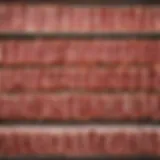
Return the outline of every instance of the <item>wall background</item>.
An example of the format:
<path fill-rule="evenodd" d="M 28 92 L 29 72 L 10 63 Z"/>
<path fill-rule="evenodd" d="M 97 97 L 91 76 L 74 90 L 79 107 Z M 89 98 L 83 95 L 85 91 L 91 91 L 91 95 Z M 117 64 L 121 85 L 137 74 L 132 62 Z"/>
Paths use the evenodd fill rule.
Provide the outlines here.
<path fill-rule="evenodd" d="M 21 2 L 3 3 L 0 3 L 0 118 L 1 122 L 0 131 L 0 156 L 49 155 L 82 156 L 111 155 L 115 156 L 142 155 L 160 155 L 160 129 L 158 123 L 160 118 L 160 41 L 156 36 L 160 30 L 160 11 L 158 6 L 147 5 L 97 6 L 82 6 L 50 3 L 44 2 L 39 3 Z"/>

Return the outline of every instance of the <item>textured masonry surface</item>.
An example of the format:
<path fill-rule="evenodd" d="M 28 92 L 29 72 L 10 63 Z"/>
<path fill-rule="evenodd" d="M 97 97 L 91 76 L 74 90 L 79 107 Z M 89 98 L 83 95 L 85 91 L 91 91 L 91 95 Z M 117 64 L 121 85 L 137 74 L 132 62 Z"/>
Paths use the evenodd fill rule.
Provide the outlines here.
<path fill-rule="evenodd" d="M 15 121 L 40 122 L 44 120 L 55 122 L 59 121 L 63 122 L 72 121 L 86 122 L 94 120 L 100 120 L 105 121 L 112 120 L 120 123 L 124 121 L 128 122 L 140 120 L 160 120 L 160 40 L 140 40 L 132 39 L 128 40 L 92 39 L 88 40 L 84 39 L 79 40 L 75 38 L 69 39 L 45 39 L 41 38 L 33 39 L 0 39 L 0 121 Z M 0 155 L 5 156 L 32 155 L 55 155 L 59 154 L 69 156 L 108 155 L 160 155 L 160 130 L 159 126 L 145 125 L 99 125 L 36 125 L 26 125 L 21 123 L 21 125 L 0 125 Z M 86 7 L 81 7 L 66 5 L 29 4 L 14 3 L 10 4 L 0 3 L 0 33 L 29 33 L 33 34 L 38 33 L 132 33 L 141 32 L 139 33 L 160 32 L 160 9 L 156 6 L 144 6 L 140 5 L 119 7 Z"/>
<path fill-rule="evenodd" d="M 26 127 L 22 126 L 0 127 L 0 139 L 1 143 L 0 148 L 1 155 L 7 155 L 30 154 L 42 155 L 47 154 L 57 154 L 73 156 L 82 156 L 106 154 L 111 155 L 137 155 L 141 154 L 152 155 L 160 155 L 160 129 L 149 126 L 142 127 L 128 126 L 108 126 L 110 127 L 102 126 L 96 126 L 92 126 L 76 127 L 69 127 L 63 126 L 59 127 L 37 126 L 28 126 Z"/>
<path fill-rule="evenodd" d="M 156 32 L 160 31 L 160 11 L 158 7 L 152 7 L 139 5 L 135 6 L 115 8 L 105 7 L 86 7 L 66 6 L 46 4 L 38 5 L 33 5 L 29 4 L 25 5 L 16 3 L 18 4 L 0 4 L 0 15 L 2 23 L 0 25 L 2 31 L 12 31 L 20 32 L 18 31 L 31 32 L 79 32 L 83 33 L 84 32 L 144 32 L 151 31 Z"/>

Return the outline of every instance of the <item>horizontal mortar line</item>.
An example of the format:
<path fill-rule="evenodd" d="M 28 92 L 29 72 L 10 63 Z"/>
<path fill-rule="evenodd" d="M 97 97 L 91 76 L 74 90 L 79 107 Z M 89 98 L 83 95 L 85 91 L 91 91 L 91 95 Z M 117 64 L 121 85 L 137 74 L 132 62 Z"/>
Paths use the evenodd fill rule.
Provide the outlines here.
<path fill-rule="evenodd" d="M 62 1 L 56 0 L 45 0 L 45 3 L 44 1 L 44 0 L 27 0 L 27 3 L 34 4 L 44 3 L 66 4 L 78 4 L 82 5 L 86 4 L 91 5 L 99 4 L 108 5 L 123 5 L 140 4 L 146 5 L 155 4 L 160 4 L 159 1 L 155 0 L 134 0 L 130 1 L 126 0 L 106 0 L 108 1 L 104 0 L 75 0 L 77 1 L 73 0 L 60 0 Z M 4 3 L 17 2 L 25 2 L 26 4 L 26 1 L 22 0 L 10 0 L 4 1 L 6 0 L 0 0 L 1 3 L 6 2 Z"/>
<path fill-rule="evenodd" d="M 28 64 L 5 64 L 5 62 L 0 63 L 0 70 L 9 69 L 38 69 L 45 69 L 50 68 L 48 69 L 55 68 L 64 68 L 62 69 L 70 68 L 72 69 L 74 67 L 81 68 L 85 67 L 86 69 L 95 68 L 109 68 L 126 67 L 132 67 L 141 68 L 145 67 L 146 68 L 151 69 L 158 65 L 160 65 L 160 62 L 154 62 L 142 63 L 144 62 L 136 63 L 124 63 L 126 62 L 119 63 L 115 62 L 107 63 L 96 62 L 96 61 L 94 62 L 79 62 L 71 63 L 63 62 L 58 64 L 54 64 L 40 63 L 35 64 L 31 62 L 30 64 L 28 61 Z"/>
<path fill-rule="evenodd" d="M 69 127 L 76 126 L 86 126 L 93 125 L 91 126 L 98 125 L 103 125 L 107 127 L 108 126 L 115 126 L 120 125 L 124 126 L 127 125 L 136 126 L 136 125 L 144 127 L 149 125 L 156 126 L 160 127 L 160 118 L 159 120 L 155 120 L 147 118 L 146 119 L 144 118 L 145 119 L 133 120 L 128 120 L 130 119 L 122 120 L 97 120 L 62 120 L 31 120 L 27 119 L 27 120 L 20 119 L 16 120 L 8 120 L 0 119 L 0 127 L 5 126 L 26 125 L 32 125 L 30 126 L 37 125 L 53 125 L 53 127 L 56 126 L 71 126 Z"/>
<path fill-rule="evenodd" d="M 13 91 L 1 91 L 0 89 L 0 96 L 9 95 L 15 95 L 20 94 L 18 95 L 29 94 L 34 95 L 34 94 L 38 95 L 39 94 L 62 94 L 66 93 L 75 94 L 109 94 L 107 93 L 112 94 L 134 94 L 138 93 L 153 94 L 158 94 L 158 95 L 160 94 L 160 90 L 141 90 L 143 89 L 139 90 L 128 90 L 120 89 L 122 90 L 118 89 L 120 90 L 114 89 L 109 89 L 96 91 L 96 90 L 74 89 L 67 89 L 55 90 L 57 89 L 53 90 L 44 90 L 39 89 L 39 90 L 34 91 L 36 90 L 19 91 L 21 90 Z"/>
<path fill-rule="evenodd" d="M 145 40 L 147 39 L 160 40 L 160 32 L 147 32 L 141 33 L 143 32 L 137 33 L 126 33 L 122 32 L 110 33 L 87 33 L 89 32 L 83 33 L 62 33 L 64 32 L 58 33 L 50 33 L 30 32 L 24 32 L 26 33 L 18 32 L 1 32 L 0 35 L 0 40 L 17 39 L 38 39 L 42 38 L 41 39 L 45 38 L 50 39 L 111 39 L 109 40 L 122 39 L 120 40 L 129 39 Z"/>
<path fill-rule="evenodd" d="M 60 3 L 60 4 L 71 7 L 82 8 L 95 8 L 100 7 L 111 8 L 115 8 L 119 9 L 118 8 L 137 7 L 155 8 L 159 8 L 160 6 L 160 2 L 155 1 L 155 3 L 151 1 L 147 3 L 145 3 L 138 1 L 137 2 L 131 1 L 126 1 L 129 3 L 124 3 L 123 1 L 123 3 L 119 1 L 118 2 L 110 1 L 106 1 L 102 2 L 100 1 L 87 3 L 87 0 L 85 3 L 85 1 L 81 3 L 81 0 L 79 3 L 76 1 L 72 2 L 74 3 L 69 3 L 65 2 Z M 35 3 L 37 2 L 30 4 L 33 5 L 31 4 L 35 5 L 42 5 L 45 3 Z"/>
<path fill-rule="evenodd" d="M 6 124 L 0 123 L 0 132 L 17 131 L 42 132 L 58 133 L 66 131 L 79 132 L 88 132 L 88 130 L 94 130 L 98 132 L 104 131 L 108 131 L 108 132 L 116 130 L 135 130 L 139 129 L 154 130 L 160 131 L 160 125 L 158 124 L 144 124 L 134 123 L 136 124 L 130 123 L 122 124 L 118 123 L 112 124 L 113 123 L 103 124 L 99 124 L 91 123 L 93 124 L 82 123 L 78 125 L 76 124 L 67 124 L 66 122 L 63 124 L 44 124 L 36 123 L 32 124 L 22 123 L 14 123 L 16 124 L 11 123 Z"/>
<path fill-rule="evenodd" d="M 28 92 L 30 91 L 26 92 L 0 92 L 0 96 L 11 96 L 9 97 L 16 96 L 42 96 L 40 95 L 48 96 L 65 95 L 88 95 L 92 96 L 96 95 L 94 96 L 103 95 L 122 95 L 124 94 L 131 95 L 131 96 L 135 94 L 145 94 L 146 96 L 155 95 L 159 95 L 160 93 L 160 91 L 153 91 L 151 92 L 147 91 L 149 92 L 143 91 L 123 91 L 125 90 L 121 91 L 98 91 L 100 92 L 94 91 L 75 91 L 77 90 L 73 91 L 66 90 L 62 91 L 46 91 L 42 92 L 36 91 L 32 92 L 34 91 Z"/>
<path fill-rule="evenodd" d="M 152 160 L 150 159 L 159 160 L 160 158 L 160 156 L 156 155 L 142 155 L 138 154 L 140 155 L 125 155 L 127 156 L 123 155 L 124 156 L 120 155 L 109 155 L 87 156 L 74 157 L 72 156 L 55 155 L 26 155 L 22 156 L 24 155 L 18 156 L 0 156 L 0 160 L 32 160 L 30 159 L 39 160 L 82 160 L 86 159 L 91 160 L 120 160 L 118 159 L 127 160 L 135 160 L 139 159 L 146 160 Z"/>

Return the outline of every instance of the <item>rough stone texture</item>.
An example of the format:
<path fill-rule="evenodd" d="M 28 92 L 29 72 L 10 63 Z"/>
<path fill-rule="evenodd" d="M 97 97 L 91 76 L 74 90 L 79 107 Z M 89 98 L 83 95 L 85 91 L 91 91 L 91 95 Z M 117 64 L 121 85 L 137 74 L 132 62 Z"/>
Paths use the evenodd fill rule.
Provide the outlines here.
<path fill-rule="evenodd" d="M 156 32 L 160 31 L 160 11 L 158 7 L 131 6 L 129 7 L 105 7 L 107 8 L 99 7 L 80 7 L 72 6 L 48 5 L 44 5 L 11 4 L 13 5 L 5 4 L 0 4 L 0 16 L 2 23 L 0 23 L 0 31 L 11 31 L 40 32 L 40 31 L 47 32 L 82 32 L 80 33 L 87 32 L 131 32 L 129 31 L 138 32 L 142 32 L 151 31 Z"/>
<path fill-rule="evenodd" d="M 141 154 L 152 155 L 160 155 L 160 129 L 155 127 L 147 126 L 143 127 L 127 126 L 112 126 L 108 127 L 102 126 L 89 126 L 69 127 L 63 126 L 59 127 L 43 126 L 26 126 L 28 127 L 20 126 L 12 126 L 10 127 L 0 127 L 0 151 L 1 155 L 5 155 L 9 156 L 14 155 L 37 154 L 35 155 L 54 154 L 58 154 L 72 156 L 101 155 L 99 154 L 108 155 L 137 155 Z"/>

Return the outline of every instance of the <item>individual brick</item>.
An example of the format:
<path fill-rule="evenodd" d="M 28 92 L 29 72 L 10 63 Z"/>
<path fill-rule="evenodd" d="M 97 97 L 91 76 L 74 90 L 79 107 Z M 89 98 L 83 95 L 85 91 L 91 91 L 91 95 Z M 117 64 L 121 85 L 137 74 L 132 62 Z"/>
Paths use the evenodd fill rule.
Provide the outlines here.
<path fill-rule="evenodd" d="M 47 6 L 47 8 L 41 5 L 29 5 L 29 4 L 25 6 L 25 20 L 26 20 L 25 22 L 24 31 L 31 32 L 37 32 L 44 31 L 46 30 L 46 26 L 45 23 L 47 23 L 49 17 L 50 19 L 50 21 L 52 17 L 51 16 L 53 15 L 48 15 L 48 11 L 45 9 L 49 9 L 50 12 L 50 10 Z M 47 15 L 48 17 L 45 16 Z M 48 26 L 50 25 L 49 23 Z M 52 26 L 53 28 L 53 25 Z"/>
<path fill-rule="evenodd" d="M 0 41 L 0 65 L 2 65 L 4 60 L 4 56 L 3 47 L 3 41 Z"/>
<path fill-rule="evenodd" d="M 10 4 L 1 3 L 0 6 L 0 17 L 1 21 L 0 26 L 0 32 L 6 31 L 9 32 L 14 32 L 21 31 L 23 30 L 24 32 L 24 20 L 25 10 L 23 5 L 17 4 L 13 5 L 15 4 L 10 5 Z"/>
<path fill-rule="evenodd" d="M 71 30 L 71 28 L 73 29 L 72 32 L 75 32 L 78 28 L 79 30 L 79 25 L 81 24 L 80 22 L 84 23 L 82 22 L 84 18 L 85 17 L 79 16 L 80 15 L 76 14 L 77 12 L 77 8 L 75 7 L 69 6 L 65 7 L 61 5 L 60 5 L 56 7 L 51 6 L 53 11 L 53 7 L 54 8 L 54 12 L 53 17 L 51 22 L 54 23 L 55 23 L 56 28 L 57 32 L 67 32 Z M 50 30 L 53 31 L 53 29 Z M 54 16 L 55 14 L 55 18 Z M 47 30 L 46 31 L 47 33 Z"/>
<path fill-rule="evenodd" d="M 160 56 L 159 52 L 160 48 L 160 41 L 145 40 L 141 41 L 137 40 L 113 40 L 115 41 L 107 40 L 49 40 L 44 40 L 38 39 L 40 40 L 12 40 L 0 41 L 0 44 L 2 52 L 1 53 L 3 57 L 2 62 L 3 65 L 36 65 L 41 64 L 45 65 L 54 64 L 61 64 L 65 65 L 70 64 L 79 65 L 83 65 L 114 64 L 139 64 L 144 63 L 151 64 L 160 63 Z"/>
<path fill-rule="evenodd" d="M 69 156 L 93 156 L 102 154 L 105 155 L 115 155 L 113 156 L 122 155 L 160 155 L 159 148 L 160 146 L 159 141 L 159 128 L 148 126 L 144 127 L 132 126 L 86 126 L 73 127 L 63 126 L 59 127 L 41 126 L 12 126 L 10 127 L 0 127 L 0 138 L 1 142 L 0 151 L 1 156 L 13 156 L 34 154 L 39 155 L 60 155 L 58 154 Z"/>
<path fill-rule="evenodd" d="M 61 120 L 59 121 L 68 120 L 77 120 L 81 121 L 94 120 L 143 120 L 150 119 L 155 120 L 160 120 L 160 95 L 152 94 L 141 93 L 133 94 L 101 94 L 89 94 L 67 93 L 59 94 L 56 93 L 52 94 L 42 94 L 36 95 L 32 94 L 28 94 L 20 95 L 22 94 L 12 95 L 0 95 L 0 119 L 3 120 Z"/>
<path fill-rule="evenodd" d="M 159 81 L 159 75 L 160 73 L 158 69 L 154 75 L 151 73 L 154 72 L 154 68 L 146 67 L 127 67 L 119 66 L 117 67 L 100 68 L 94 67 L 72 67 L 42 68 L 36 68 L 32 69 L 28 68 L 6 69 L 0 69 L 1 80 L 0 84 L 1 88 L 1 91 L 5 92 L 30 91 L 54 91 L 71 90 L 102 91 L 111 90 L 109 89 L 118 90 L 126 90 L 130 91 L 143 90 L 147 91 L 154 90 L 159 91 L 160 87 L 158 83 Z M 153 83 L 154 80 L 157 83 Z"/>
<path fill-rule="evenodd" d="M 15 5 L 10 5 L 11 9 L 7 12 L 10 12 L 12 15 L 11 20 L 12 24 L 11 27 L 10 32 L 13 32 L 24 31 L 25 23 L 25 10 L 24 6 L 20 5 L 21 4 L 17 4 Z"/>
<path fill-rule="evenodd" d="M 12 29 L 9 27 L 12 27 L 12 20 L 11 22 L 12 16 L 12 11 L 9 10 L 13 7 L 9 6 L 6 5 L 8 4 L 2 4 L 1 2 L 0 7 L 0 31 L 5 31 L 3 30 L 7 31 Z"/>
<path fill-rule="evenodd" d="M 43 32 L 51 32 L 55 31 L 56 32 L 58 31 L 59 23 L 60 20 L 58 16 L 58 13 L 60 13 L 59 8 L 60 7 L 53 7 L 52 5 L 48 6 L 47 6 L 43 8 L 44 5 L 40 8 L 43 9 L 44 13 L 43 11 L 44 15 L 44 28 L 41 29 L 45 31 Z M 65 14 L 63 19 L 65 24 L 64 24 L 60 27 L 65 27 L 63 28 L 64 30 L 67 29 L 67 25 L 69 21 L 66 20 L 66 19 L 68 15 L 67 14 L 65 18 Z M 68 8 L 65 12 L 67 11 L 68 14 L 69 10 Z M 69 27 L 71 27 L 70 25 Z"/>
<path fill-rule="evenodd" d="M 93 8 L 85 8 L 81 9 L 83 8 L 74 7 L 73 9 L 73 7 L 71 8 L 72 14 L 70 19 L 71 19 L 70 23 L 72 20 L 72 24 L 71 28 L 67 31 L 71 31 L 71 29 L 72 27 L 72 32 L 76 32 L 78 31 L 79 33 L 80 28 L 81 25 L 81 30 L 80 32 L 93 32 L 94 23 L 93 25 L 92 21 L 93 19 L 93 15 L 92 13 L 94 12 Z M 60 18 L 63 19 L 63 17 Z M 61 23 L 60 26 L 62 25 Z M 64 11 L 63 13 L 65 13 Z"/>
<path fill-rule="evenodd" d="M 102 6 L 94 7 L 81 7 L 61 5 L 49 5 L 45 4 L 39 5 L 34 5 L 25 3 L 20 5 L 18 4 L 7 4 L 5 10 L 9 10 L 6 12 L 12 16 L 7 17 L 7 19 L 5 15 L 3 22 L 5 24 L 1 26 L 0 31 L 4 31 L 8 29 L 4 27 L 6 27 L 8 23 L 12 22 L 16 19 L 14 15 L 18 13 L 23 13 L 18 15 L 18 22 L 10 24 L 9 28 L 11 32 L 13 27 L 15 31 L 19 32 L 19 27 L 23 26 L 23 31 L 28 32 L 76 32 L 82 33 L 91 32 L 91 33 L 96 32 L 148 32 L 146 31 L 153 32 L 158 32 L 160 29 L 160 20 L 159 18 L 160 12 L 158 7 L 141 6 L 117 7 L 100 7 Z M 13 8 L 11 11 L 9 8 Z M 50 23 L 48 20 L 50 17 Z M 20 10 L 19 6 L 22 8 Z M 16 23 L 16 28 L 14 27 Z"/>
<path fill-rule="evenodd" d="M 157 67 L 155 67 L 155 69 L 152 74 L 154 78 L 153 83 L 152 81 L 153 85 L 153 86 L 157 86 L 157 88 L 160 88 L 160 73 L 159 75 L 160 71 L 160 65 L 157 65 Z"/>

